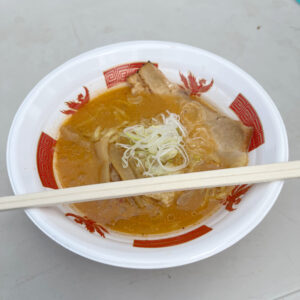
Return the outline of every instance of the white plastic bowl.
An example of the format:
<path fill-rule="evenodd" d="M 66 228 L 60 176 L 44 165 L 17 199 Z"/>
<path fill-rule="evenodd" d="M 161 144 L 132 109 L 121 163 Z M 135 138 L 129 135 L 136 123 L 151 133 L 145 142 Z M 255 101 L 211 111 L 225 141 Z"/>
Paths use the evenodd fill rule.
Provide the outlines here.
<path fill-rule="evenodd" d="M 250 165 L 286 161 L 288 158 L 288 147 L 286 130 L 278 110 L 264 89 L 250 76 L 235 65 L 222 58 L 204 50 L 176 43 L 153 41 L 133 41 L 102 47 L 85 53 L 68 61 L 53 71 L 38 83 L 24 100 L 15 117 L 9 133 L 7 148 L 7 165 L 9 176 L 14 193 L 19 194 L 44 190 L 37 167 L 37 149 L 41 133 L 45 132 L 55 140 L 59 126 L 66 116 L 60 112 L 66 108 L 65 101 L 75 99 L 79 93 L 84 93 L 83 86 L 87 87 L 92 97 L 112 84 L 125 78 L 128 71 L 132 71 L 136 65 L 131 63 L 150 61 L 158 63 L 159 68 L 165 73 L 170 80 L 180 83 L 179 71 L 186 75 L 190 71 L 198 78 L 214 79 L 214 86 L 205 96 L 232 117 L 237 119 L 237 115 L 229 107 L 235 99 L 233 106 L 244 122 L 250 122 L 256 129 L 256 140 L 253 145 L 258 146 L 249 153 Z M 272 182 L 272 183 L 254 185 L 244 196 L 240 202 L 236 199 L 236 204 L 230 203 L 214 215 L 204 222 L 182 232 L 157 238 L 150 238 L 150 242 L 139 242 L 139 237 L 131 237 L 108 233 L 104 239 L 97 233 L 90 234 L 83 225 L 74 222 L 73 218 L 67 218 L 64 214 L 65 210 L 60 207 L 28 209 L 26 212 L 30 219 L 46 234 L 55 241 L 71 251 L 95 261 L 117 266 L 132 268 L 162 268 L 183 265 L 209 257 L 231 246 L 252 230 L 266 215 L 276 200 L 284 182 Z M 50 160 L 51 139 L 43 142 L 39 149 L 38 160 Z M 40 173 L 48 173 L 47 164 L 42 162 Z M 160 240 L 153 243 L 153 239 Z"/>

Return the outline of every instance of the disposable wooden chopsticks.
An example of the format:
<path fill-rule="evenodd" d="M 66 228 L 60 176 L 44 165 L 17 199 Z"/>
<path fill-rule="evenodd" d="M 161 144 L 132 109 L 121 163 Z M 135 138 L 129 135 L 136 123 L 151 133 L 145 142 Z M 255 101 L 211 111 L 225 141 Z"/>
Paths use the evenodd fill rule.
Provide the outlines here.
<path fill-rule="evenodd" d="M 91 185 L 28 194 L 0 197 L 0 210 L 35 207 L 50 206 L 65 203 L 79 202 L 117 198 L 161 192 L 196 189 L 220 186 L 226 186 L 267 182 L 291 178 L 300 177 L 300 161 L 278 163 L 216 170 L 181 174 L 147 178 Z"/>

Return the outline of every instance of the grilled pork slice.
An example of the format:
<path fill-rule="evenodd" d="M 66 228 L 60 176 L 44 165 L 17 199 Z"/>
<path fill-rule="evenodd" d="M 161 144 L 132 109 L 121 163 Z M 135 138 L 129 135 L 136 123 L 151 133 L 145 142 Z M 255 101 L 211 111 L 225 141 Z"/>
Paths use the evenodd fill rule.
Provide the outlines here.
<path fill-rule="evenodd" d="M 127 78 L 127 82 L 131 85 L 133 94 L 144 93 L 151 93 L 159 95 L 178 94 L 183 94 L 186 92 L 176 84 L 170 82 L 160 70 L 151 63 L 149 62 L 144 65 L 144 66 L 140 68 L 138 72 L 132 75 Z"/>
<path fill-rule="evenodd" d="M 247 153 L 253 131 L 253 129 L 244 125 L 239 121 L 233 120 L 220 112 L 214 106 L 209 103 L 207 103 L 200 98 L 195 97 L 192 99 L 177 85 L 169 81 L 159 69 L 155 67 L 152 63 L 148 62 L 135 74 L 127 78 L 127 82 L 131 85 L 132 89 L 135 93 L 151 93 L 161 95 L 171 94 L 180 97 L 184 101 L 197 101 L 204 113 L 205 117 L 205 121 L 210 129 L 212 135 L 218 146 L 218 153 L 223 160 L 226 167 L 233 166 L 241 166 L 246 165 L 248 161 L 248 157 Z"/>

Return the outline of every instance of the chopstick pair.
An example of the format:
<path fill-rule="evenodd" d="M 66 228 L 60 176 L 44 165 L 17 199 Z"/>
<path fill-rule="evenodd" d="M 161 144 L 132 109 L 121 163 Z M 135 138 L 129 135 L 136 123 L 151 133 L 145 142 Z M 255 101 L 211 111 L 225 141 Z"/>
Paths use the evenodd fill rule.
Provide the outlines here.
<path fill-rule="evenodd" d="M 51 206 L 66 203 L 82 202 L 118 198 L 141 195 L 152 193 L 186 190 L 215 187 L 220 186 L 226 186 L 267 182 L 292 178 L 300 177 L 300 161 L 286 162 L 252 166 L 241 167 L 181 174 L 130 180 L 82 186 L 35 193 L 1 197 L 0 200 L 0 210 L 5 210 L 23 208 Z"/>

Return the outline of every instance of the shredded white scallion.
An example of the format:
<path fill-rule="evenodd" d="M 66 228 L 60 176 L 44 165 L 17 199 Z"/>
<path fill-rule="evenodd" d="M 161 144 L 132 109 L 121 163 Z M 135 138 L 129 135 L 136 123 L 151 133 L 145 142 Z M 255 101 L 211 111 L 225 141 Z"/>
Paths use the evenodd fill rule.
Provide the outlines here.
<path fill-rule="evenodd" d="M 138 125 L 127 127 L 123 130 L 123 136 L 129 140 L 129 144 L 120 143 L 116 144 L 125 149 L 122 158 L 122 163 L 124 168 L 127 168 L 129 163 L 129 159 L 133 159 L 136 163 L 137 167 L 141 167 L 144 171 L 143 175 L 148 176 L 153 176 L 164 175 L 179 171 L 188 165 L 189 159 L 184 147 L 184 138 L 186 135 L 186 131 L 183 125 L 181 124 L 179 115 L 167 111 L 168 117 L 163 114 L 160 115 L 162 122 L 154 118 L 152 120 L 155 125 L 147 127 L 143 125 Z M 175 165 L 170 161 L 177 156 L 181 157 L 179 165 Z"/>

